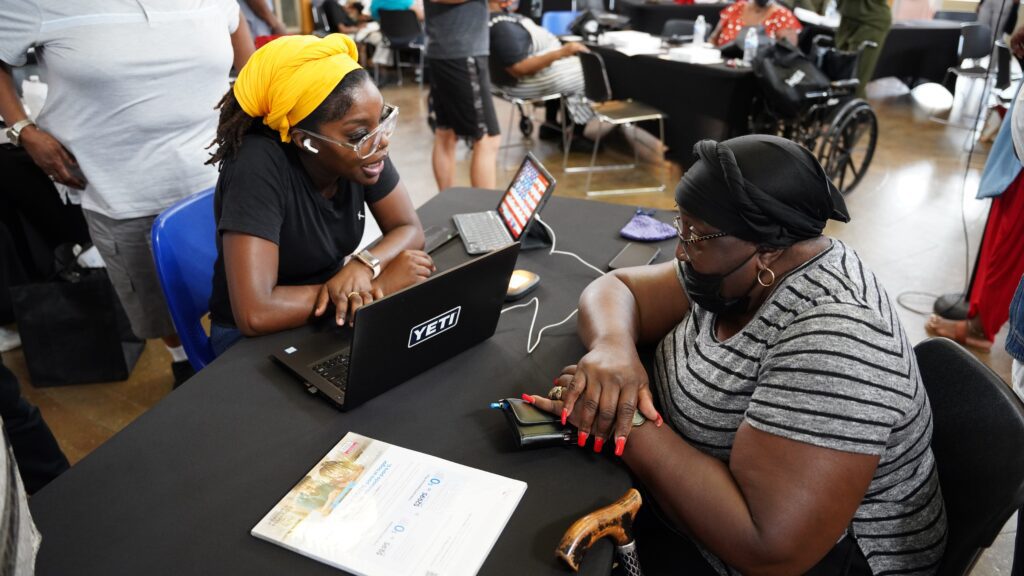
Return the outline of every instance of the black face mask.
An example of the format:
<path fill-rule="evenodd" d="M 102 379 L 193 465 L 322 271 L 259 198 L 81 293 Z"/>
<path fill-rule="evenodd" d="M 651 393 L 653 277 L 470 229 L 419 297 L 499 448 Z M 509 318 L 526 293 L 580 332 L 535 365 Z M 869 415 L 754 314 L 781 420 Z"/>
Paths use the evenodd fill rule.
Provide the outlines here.
<path fill-rule="evenodd" d="M 679 262 L 685 290 L 690 301 L 713 314 L 719 315 L 744 312 L 748 309 L 750 301 L 748 294 L 738 298 L 726 299 L 721 296 L 721 286 L 724 280 L 743 266 L 758 253 L 756 251 L 725 274 L 703 274 L 696 271 L 690 262 Z"/>

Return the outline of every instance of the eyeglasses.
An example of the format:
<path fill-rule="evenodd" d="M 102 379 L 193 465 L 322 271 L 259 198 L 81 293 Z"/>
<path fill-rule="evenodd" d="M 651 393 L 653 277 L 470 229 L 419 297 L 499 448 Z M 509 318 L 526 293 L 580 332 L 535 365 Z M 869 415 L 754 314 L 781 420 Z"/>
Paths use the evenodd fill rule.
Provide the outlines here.
<path fill-rule="evenodd" d="M 354 144 L 346 142 L 342 142 L 308 130 L 301 131 L 319 139 L 336 145 L 352 149 L 360 159 L 367 159 L 378 151 L 383 138 L 390 139 L 396 128 L 399 112 L 399 107 L 385 104 L 382 117 L 377 127 Z"/>
<path fill-rule="evenodd" d="M 700 242 L 729 235 L 728 233 L 720 232 L 698 236 L 695 233 L 693 226 L 688 227 L 689 237 L 684 237 L 684 233 L 682 229 L 681 218 L 677 214 L 673 220 L 680 242 L 686 245 L 691 245 Z"/>

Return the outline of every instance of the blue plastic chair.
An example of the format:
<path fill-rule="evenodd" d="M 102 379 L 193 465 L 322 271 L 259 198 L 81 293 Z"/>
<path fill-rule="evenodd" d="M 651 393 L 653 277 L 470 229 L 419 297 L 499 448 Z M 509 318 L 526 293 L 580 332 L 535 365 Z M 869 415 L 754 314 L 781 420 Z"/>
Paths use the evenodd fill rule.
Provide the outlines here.
<path fill-rule="evenodd" d="M 213 205 L 214 189 L 210 188 L 182 200 L 160 214 L 155 220 L 152 231 L 152 247 L 158 276 L 176 329 L 191 364 L 197 372 L 215 359 L 209 337 L 199 321 L 209 310 L 214 264 L 217 256 L 216 241 L 216 230 Z"/>
<path fill-rule="evenodd" d="M 542 14 L 542 27 L 549 31 L 556 36 L 566 35 L 570 33 L 568 28 L 579 12 L 573 11 L 549 11 Z"/>

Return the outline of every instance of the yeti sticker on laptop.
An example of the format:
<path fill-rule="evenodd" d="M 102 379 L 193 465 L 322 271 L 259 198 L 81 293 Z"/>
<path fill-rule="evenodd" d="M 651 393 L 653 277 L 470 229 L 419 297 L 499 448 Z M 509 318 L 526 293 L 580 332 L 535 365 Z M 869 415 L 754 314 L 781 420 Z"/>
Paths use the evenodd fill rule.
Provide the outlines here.
<path fill-rule="evenodd" d="M 459 320 L 461 306 L 456 307 L 437 316 L 412 328 L 409 335 L 409 342 L 408 347 L 411 348 L 423 342 L 455 327 Z"/>

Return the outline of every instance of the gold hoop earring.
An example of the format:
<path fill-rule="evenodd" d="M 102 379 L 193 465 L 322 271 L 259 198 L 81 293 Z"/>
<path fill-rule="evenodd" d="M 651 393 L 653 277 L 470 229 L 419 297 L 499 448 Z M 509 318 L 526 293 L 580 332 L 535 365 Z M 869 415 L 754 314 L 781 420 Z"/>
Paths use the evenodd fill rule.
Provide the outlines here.
<path fill-rule="evenodd" d="M 770 268 L 766 267 L 759 270 L 757 274 L 757 282 L 762 286 L 767 288 L 773 285 L 776 279 L 775 274 Z M 766 283 L 762 278 L 762 272 L 767 272 L 770 276 L 769 280 Z"/>

